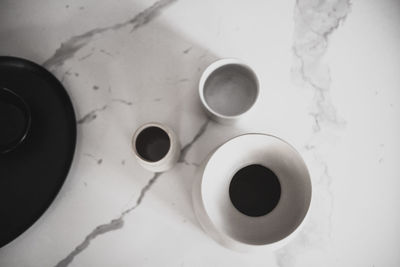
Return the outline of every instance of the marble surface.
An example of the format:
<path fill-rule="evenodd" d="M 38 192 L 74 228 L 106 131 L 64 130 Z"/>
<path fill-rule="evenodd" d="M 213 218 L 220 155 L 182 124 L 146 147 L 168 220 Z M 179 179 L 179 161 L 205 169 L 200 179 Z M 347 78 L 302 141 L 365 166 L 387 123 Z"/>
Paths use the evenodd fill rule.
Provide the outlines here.
<path fill-rule="evenodd" d="M 351 2 L 342 0 L 254 1 L 199 1 L 189 0 L 131 1 L 62 0 L 56 1 L 1 0 L 0 5 L 0 54 L 23 57 L 42 64 L 61 80 L 72 99 L 78 120 L 78 143 L 72 168 L 61 191 L 47 212 L 28 230 L 13 242 L 0 249 L 0 266 L 60 266 L 371 266 L 400 266 L 400 119 L 400 0 L 360 0 Z M 198 164 L 215 148 L 229 138 L 245 132 L 260 132 L 276 135 L 288 141 L 300 151 L 310 170 L 313 186 L 313 199 L 308 220 L 299 234 L 286 246 L 277 251 L 249 254 L 231 251 L 217 244 L 202 231 L 194 215 L 191 204 L 191 187 Z M 201 108 L 197 92 L 197 84 L 201 73 L 208 64 L 222 57 L 238 57 L 253 67 L 260 79 L 261 89 L 259 101 L 246 120 L 234 126 L 223 126 L 208 120 Z M 150 173 L 139 166 L 132 154 L 129 141 L 135 129 L 150 120 L 166 123 L 178 134 L 183 147 L 181 160 L 171 171 L 161 174 Z"/>

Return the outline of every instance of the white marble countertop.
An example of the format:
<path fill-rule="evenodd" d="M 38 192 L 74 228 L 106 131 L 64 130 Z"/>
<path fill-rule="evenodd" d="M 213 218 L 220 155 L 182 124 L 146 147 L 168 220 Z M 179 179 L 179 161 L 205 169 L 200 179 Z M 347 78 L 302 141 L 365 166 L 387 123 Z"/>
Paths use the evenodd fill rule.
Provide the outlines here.
<path fill-rule="evenodd" d="M 172 266 L 400 266 L 400 34 L 400 1 L 393 0 L 323 1 L 302 0 L 294 1 L 199 1 L 191 0 L 131 1 L 62 0 L 56 1 L 3 0 L 0 4 L 0 54 L 23 57 L 42 64 L 60 79 L 71 96 L 78 120 L 78 137 L 76 153 L 71 170 L 61 191 L 49 209 L 28 231 L 0 250 L 0 267 L 47 266 Z M 204 233 L 197 222 L 191 206 L 191 187 L 197 166 L 209 152 L 228 139 L 244 132 L 262 132 L 279 136 L 292 144 L 300 151 L 310 170 L 313 186 L 313 199 L 308 220 L 301 231 L 291 243 L 279 250 L 253 254 L 238 253 L 222 247 Z M 247 120 L 235 126 L 224 126 L 208 121 L 201 108 L 197 92 L 197 84 L 201 73 L 214 59 L 233 56 L 242 59 L 254 68 L 261 81 L 260 100 Z M 131 136 L 137 127 L 151 120 L 166 123 L 176 131 L 184 148 L 182 160 L 170 171 L 158 176 L 141 168 L 135 160 L 130 147 Z"/>

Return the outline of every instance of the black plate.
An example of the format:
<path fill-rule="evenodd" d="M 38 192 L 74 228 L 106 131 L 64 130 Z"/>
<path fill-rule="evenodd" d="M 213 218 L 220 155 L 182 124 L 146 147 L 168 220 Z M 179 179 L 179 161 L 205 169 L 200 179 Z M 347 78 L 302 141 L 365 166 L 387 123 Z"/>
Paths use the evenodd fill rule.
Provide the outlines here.
<path fill-rule="evenodd" d="M 31 114 L 31 122 L 30 129 L 24 141 L 15 150 L 0 155 L 0 248 L 17 237 L 27 229 L 43 214 L 53 201 L 63 184 L 69 171 L 75 150 L 76 138 L 76 120 L 72 104 L 68 95 L 61 83 L 49 72 L 39 65 L 23 59 L 11 57 L 0 57 L 0 87 L 8 88 L 16 93 L 28 104 Z"/>

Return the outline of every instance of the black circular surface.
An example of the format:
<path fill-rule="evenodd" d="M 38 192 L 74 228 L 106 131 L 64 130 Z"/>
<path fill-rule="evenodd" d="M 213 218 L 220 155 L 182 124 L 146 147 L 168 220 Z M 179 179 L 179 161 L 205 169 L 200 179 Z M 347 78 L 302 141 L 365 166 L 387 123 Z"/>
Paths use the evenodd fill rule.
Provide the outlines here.
<path fill-rule="evenodd" d="M 0 57 L 0 87 L 7 88 L 20 96 L 29 107 L 31 115 L 31 125 L 25 140 L 13 150 L 0 155 L 0 247 L 13 240 L 33 224 L 47 209 L 59 191 L 68 173 L 74 153 L 76 140 L 76 122 L 72 104 L 62 84 L 49 72 L 40 66 L 27 60 L 11 57 Z"/>
<path fill-rule="evenodd" d="M 142 130 L 138 135 L 135 143 L 136 149 L 140 157 L 141 157 L 145 160 L 152 162 L 156 162 L 162 159 L 168 152 L 170 148 L 170 140 L 168 134 L 162 129 L 158 127 L 152 126 Z"/>
<path fill-rule="evenodd" d="M 235 208 L 245 215 L 256 217 L 266 215 L 274 209 L 280 200 L 281 190 L 280 183 L 277 176 L 270 169 L 258 164 L 253 164 L 240 169 L 232 178 L 229 189 L 229 193 L 231 201 Z"/>

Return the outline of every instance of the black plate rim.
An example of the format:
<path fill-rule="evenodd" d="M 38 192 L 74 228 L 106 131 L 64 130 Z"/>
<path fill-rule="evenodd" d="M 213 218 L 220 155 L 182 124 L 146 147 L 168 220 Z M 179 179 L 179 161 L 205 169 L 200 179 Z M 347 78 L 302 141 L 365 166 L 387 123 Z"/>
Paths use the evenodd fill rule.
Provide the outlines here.
<path fill-rule="evenodd" d="M 17 57 L 9 56 L 0 56 L 0 65 L 5 64 L 18 65 L 19 67 L 26 68 L 30 71 L 34 71 L 41 74 L 45 76 L 49 79 L 51 83 L 55 85 L 54 87 L 58 87 L 59 92 L 62 96 L 66 102 L 68 111 L 72 116 L 72 121 L 75 122 L 71 124 L 71 134 L 73 131 L 73 135 L 71 139 L 72 146 L 70 151 L 72 152 L 67 156 L 68 160 L 63 171 L 65 173 L 64 178 L 60 180 L 57 190 L 54 190 L 53 195 L 49 195 L 48 202 L 44 204 L 42 209 L 38 212 L 36 216 L 32 216 L 32 220 L 31 220 L 23 225 L 21 225 L 21 229 L 18 231 L 19 233 L 8 239 L 0 240 L 0 249 L 8 245 L 14 241 L 33 226 L 45 213 L 51 206 L 61 190 L 67 178 L 71 168 L 76 151 L 77 133 L 76 117 L 74 108 L 70 97 L 67 92 L 65 88 L 62 84 L 52 73 L 42 66 L 36 63 L 29 60 Z"/>

